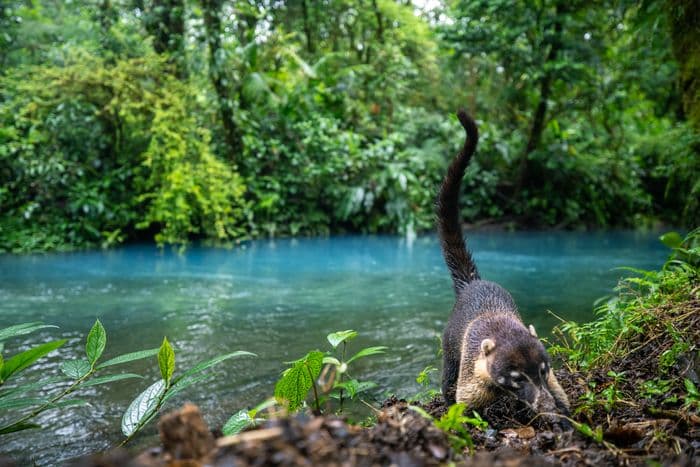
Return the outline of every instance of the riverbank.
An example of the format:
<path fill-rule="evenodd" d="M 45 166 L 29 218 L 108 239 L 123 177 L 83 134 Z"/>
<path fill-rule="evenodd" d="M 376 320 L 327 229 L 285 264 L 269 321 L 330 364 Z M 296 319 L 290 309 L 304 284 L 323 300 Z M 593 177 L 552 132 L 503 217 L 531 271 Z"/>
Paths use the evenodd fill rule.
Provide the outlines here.
<path fill-rule="evenodd" d="M 463 465 L 695 465 L 700 457 L 700 380 L 700 296 L 698 232 L 676 248 L 676 253 L 660 271 L 640 272 L 620 282 L 616 296 L 597 309 L 598 319 L 586 324 L 564 323 L 557 329 L 558 339 L 549 349 L 562 364 L 556 375 L 572 403 L 572 430 L 565 430 L 549 417 L 537 417 L 516 401 L 504 398 L 481 414 L 483 420 L 464 417 L 444 406 L 439 397 L 425 403 L 388 399 L 376 413 L 376 421 L 368 427 L 355 426 L 335 416 L 272 416 L 258 428 L 215 440 L 193 405 L 164 417 L 159 426 L 163 445 L 129 460 L 134 465 L 426 465 L 442 465 L 454 462 Z M 107 458 L 85 458 L 78 465 L 110 465 Z M 123 465 L 127 453 L 111 453 L 113 465 Z"/>

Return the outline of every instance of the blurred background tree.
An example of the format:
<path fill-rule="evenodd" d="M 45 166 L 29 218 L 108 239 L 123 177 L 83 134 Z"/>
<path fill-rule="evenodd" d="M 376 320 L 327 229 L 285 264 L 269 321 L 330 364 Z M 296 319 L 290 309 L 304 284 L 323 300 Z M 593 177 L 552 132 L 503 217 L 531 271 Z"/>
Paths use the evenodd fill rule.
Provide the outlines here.
<path fill-rule="evenodd" d="M 529 1 L 249 0 L 4 0 L 0 16 L 0 250 L 17 251 L 73 248 L 142 240 L 181 244 L 198 239 L 234 241 L 257 236 L 367 232 L 411 233 L 432 230 L 434 194 L 449 160 L 461 145 L 462 132 L 452 115 L 458 106 L 468 107 L 480 122 L 481 144 L 464 186 L 463 215 L 468 222 L 505 222 L 508 226 L 570 228 L 623 226 L 698 225 L 700 190 L 700 106 L 698 97 L 700 24 L 691 0 L 596 2 L 549 0 Z"/>

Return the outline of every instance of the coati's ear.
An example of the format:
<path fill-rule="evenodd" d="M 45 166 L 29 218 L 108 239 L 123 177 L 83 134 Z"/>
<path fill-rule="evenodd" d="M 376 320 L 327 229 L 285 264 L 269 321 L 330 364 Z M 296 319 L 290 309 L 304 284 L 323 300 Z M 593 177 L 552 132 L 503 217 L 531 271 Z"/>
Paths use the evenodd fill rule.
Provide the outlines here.
<path fill-rule="evenodd" d="M 481 351 L 485 357 L 486 356 L 489 355 L 494 349 L 496 345 L 494 341 L 491 339 L 486 339 L 482 340 L 481 345 Z"/>
<path fill-rule="evenodd" d="M 533 325 L 531 323 L 528 327 L 529 331 L 532 337 L 536 338 L 538 337 L 535 329 Z"/>

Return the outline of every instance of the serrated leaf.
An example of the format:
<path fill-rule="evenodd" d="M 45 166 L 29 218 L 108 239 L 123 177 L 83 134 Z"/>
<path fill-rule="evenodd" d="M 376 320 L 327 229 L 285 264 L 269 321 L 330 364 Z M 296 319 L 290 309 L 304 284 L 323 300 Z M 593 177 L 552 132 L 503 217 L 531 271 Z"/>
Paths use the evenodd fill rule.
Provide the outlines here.
<path fill-rule="evenodd" d="M 209 360 L 199 363 L 190 369 L 184 372 L 181 376 L 177 378 L 177 381 L 194 375 L 201 372 L 226 360 L 237 357 L 242 356 L 251 356 L 256 357 L 257 355 L 253 353 L 245 351 L 237 351 L 221 355 L 213 358 Z"/>
<path fill-rule="evenodd" d="M 111 366 L 125 363 L 133 361 L 151 357 L 157 355 L 160 349 L 159 348 L 150 349 L 134 352 L 121 355 L 106 361 L 96 366 L 97 369 L 100 369 Z"/>
<path fill-rule="evenodd" d="M 0 428 L 0 435 L 12 433 L 29 429 L 41 428 L 41 426 L 37 424 L 33 423 L 21 422 L 23 423 L 17 423 Z"/>
<path fill-rule="evenodd" d="M 6 328 L 0 329 L 0 342 L 10 338 L 31 333 L 37 330 L 45 328 L 56 328 L 59 326 L 50 325 L 46 325 L 40 322 L 30 322 L 28 323 L 23 323 L 11 326 Z"/>
<path fill-rule="evenodd" d="M 231 416 L 227 422 L 223 425 L 222 431 L 225 436 L 228 436 L 236 434 L 251 425 L 254 424 L 254 420 L 250 416 L 246 410 L 240 410 L 240 411 Z"/>
<path fill-rule="evenodd" d="M 105 348 L 107 339 L 106 332 L 98 318 L 87 336 L 86 345 L 86 354 L 91 365 L 94 365 L 96 361 L 100 358 Z"/>
<path fill-rule="evenodd" d="M 349 341 L 357 337 L 358 333 L 353 330 L 347 330 L 343 331 L 340 331 L 328 334 L 327 337 L 328 342 L 332 345 L 333 348 L 337 348 L 338 345 L 344 341 Z"/>
<path fill-rule="evenodd" d="M 88 380 L 82 384 L 83 387 L 88 386 L 94 386 L 109 383 L 126 379 L 132 379 L 137 378 L 142 379 L 143 377 L 137 374 L 129 373 L 122 373 L 124 374 L 107 375 Z"/>
<path fill-rule="evenodd" d="M 384 353 L 384 351 L 389 347 L 383 346 L 375 346 L 373 347 L 369 347 L 361 350 L 351 357 L 347 362 L 348 364 L 357 359 L 368 356 L 378 354 Z"/>
<path fill-rule="evenodd" d="M 162 378 L 165 382 L 167 388 L 170 384 L 170 381 L 175 369 L 175 354 L 173 349 L 165 336 L 158 353 L 158 362 Z"/>
<path fill-rule="evenodd" d="M 16 355 L 5 361 L 5 363 L 0 371 L 0 380 L 5 381 L 12 375 L 21 371 L 29 366 L 42 357 L 63 345 L 66 341 L 65 339 L 61 339 L 43 344 L 27 350 Z"/>
<path fill-rule="evenodd" d="M 123 434 L 128 437 L 134 434 L 139 427 L 154 415 L 161 397 L 163 396 L 166 386 L 165 381 L 159 380 L 151 385 L 132 401 L 122 417 L 121 428 Z"/>
<path fill-rule="evenodd" d="M 323 358 L 323 353 L 319 351 L 312 351 L 303 358 L 295 362 L 291 368 L 285 372 L 280 380 L 276 383 L 274 394 L 276 399 L 281 403 L 287 402 L 288 406 L 288 410 L 293 411 L 302 405 L 315 380 L 319 375 L 321 370 Z"/>
<path fill-rule="evenodd" d="M 72 379 L 77 380 L 85 376 L 92 369 L 90 364 L 87 360 L 82 359 L 78 360 L 74 360 L 64 361 L 60 366 L 61 371 L 68 377 Z"/>

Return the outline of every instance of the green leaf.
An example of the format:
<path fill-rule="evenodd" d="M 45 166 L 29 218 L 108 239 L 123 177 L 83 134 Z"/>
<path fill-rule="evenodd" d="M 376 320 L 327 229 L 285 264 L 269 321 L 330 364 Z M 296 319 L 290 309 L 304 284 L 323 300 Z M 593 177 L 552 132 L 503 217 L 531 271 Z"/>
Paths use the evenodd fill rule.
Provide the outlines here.
<path fill-rule="evenodd" d="M 162 379 L 165 381 L 166 387 L 169 387 L 171 379 L 175 369 L 175 352 L 165 336 L 163 342 L 158 353 L 158 361 Z"/>
<path fill-rule="evenodd" d="M 225 436 L 233 435 L 238 433 L 247 427 L 254 424 L 254 420 L 250 416 L 246 410 L 241 410 L 232 416 L 231 416 L 227 422 L 223 425 L 222 431 Z"/>
<path fill-rule="evenodd" d="M 337 366 L 341 366 L 341 363 L 337 358 L 329 356 L 325 356 L 322 363 L 325 364 L 329 364 Z"/>
<path fill-rule="evenodd" d="M 98 318 L 88 334 L 86 345 L 86 354 L 91 365 L 95 364 L 102 354 L 105 348 L 107 339 L 106 332 Z"/>
<path fill-rule="evenodd" d="M 215 376 L 211 374 L 203 374 L 205 375 L 194 376 L 190 376 L 186 378 L 179 378 L 167 391 L 163 398 L 163 402 L 167 401 L 178 393 L 187 388 L 202 381 L 213 378 Z"/>
<path fill-rule="evenodd" d="M 10 388 L 0 393 L 0 399 L 19 393 L 25 394 L 30 391 L 37 389 L 48 388 L 46 387 L 51 386 L 59 382 L 65 381 L 65 377 L 52 377 L 37 382 L 25 384 L 16 387 Z"/>
<path fill-rule="evenodd" d="M 143 377 L 137 374 L 129 373 L 122 373 L 124 374 L 107 375 L 91 379 L 87 381 L 82 384 L 83 387 L 92 386 L 109 383 L 126 379 L 132 379 L 137 378 L 142 379 Z"/>
<path fill-rule="evenodd" d="M 683 242 L 683 238 L 675 231 L 671 231 L 664 234 L 659 237 L 660 241 L 669 248 L 674 249 L 681 247 Z"/>
<path fill-rule="evenodd" d="M 368 356 L 378 354 L 384 353 L 384 351 L 389 347 L 383 346 L 374 346 L 372 347 L 364 348 L 351 357 L 347 362 L 348 364 L 357 359 Z"/>
<path fill-rule="evenodd" d="M 199 363 L 190 369 L 186 371 L 181 376 L 176 379 L 176 382 L 180 380 L 194 375 L 201 372 L 226 360 L 237 357 L 244 356 L 251 356 L 256 357 L 256 354 L 245 351 L 237 351 L 221 355 L 213 358 L 209 360 Z"/>
<path fill-rule="evenodd" d="M 6 410 L 9 409 L 15 409 L 28 407 L 33 406 L 39 406 L 47 403 L 47 399 L 33 398 L 16 398 L 12 399 L 8 398 L 0 399 L 0 409 Z"/>
<path fill-rule="evenodd" d="M 160 400 L 165 391 L 166 385 L 165 380 L 159 380 L 151 385 L 132 401 L 122 417 L 121 428 L 123 434 L 128 437 L 132 435 L 151 418 L 154 416 Z"/>
<path fill-rule="evenodd" d="M 5 361 L 4 365 L 0 371 L 0 380 L 5 381 L 12 375 L 21 371 L 29 366 L 42 357 L 54 350 L 62 346 L 66 341 L 65 339 L 61 339 L 43 344 L 27 350 L 16 355 Z"/>
<path fill-rule="evenodd" d="M 251 418 L 255 418 L 259 412 L 275 405 L 276 401 L 274 397 L 272 397 L 265 400 L 250 410 L 249 409 L 248 414 Z"/>
<path fill-rule="evenodd" d="M 47 328 L 57 328 L 57 326 L 51 325 L 46 325 L 39 322 L 31 322 L 27 323 L 24 323 L 11 326 L 0 330 L 0 342 L 12 337 L 28 334 L 40 329 Z"/>
<path fill-rule="evenodd" d="M 125 363 L 133 361 L 151 357 L 157 355 L 160 349 L 159 348 L 155 348 L 146 350 L 138 351 L 121 355 L 106 361 L 96 366 L 97 369 L 100 369 L 111 366 Z"/>
<path fill-rule="evenodd" d="M 0 428 L 0 435 L 12 433 L 29 429 L 41 428 L 41 426 L 35 423 L 21 422 L 22 423 L 17 423 Z"/>
<path fill-rule="evenodd" d="M 280 380 L 276 383 L 274 394 L 276 399 L 281 403 L 287 402 L 288 406 L 288 410 L 293 411 L 300 407 L 314 383 L 314 381 L 319 375 L 321 370 L 323 358 L 323 353 L 319 351 L 312 351 L 301 359 L 295 362 L 292 367 L 285 372 Z"/>
<path fill-rule="evenodd" d="M 91 369 L 90 363 L 87 360 L 82 359 L 78 360 L 73 360 L 65 361 L 61 364 L 60 368 L 63 373 L 68 377 L 72 379 L 77 380 L 83 377 L 89 373 Z"/>
<path fill-rule="evenodd" d="M 338 345 L 344 341 L 349 341 L 357 337 L 358 333 L 353 330 L 347 330 L 343 331 L 340 331 L 328 334 L 327 338 L 328 342 L 332 345 L 333 348 L 337 348 Z"/>

